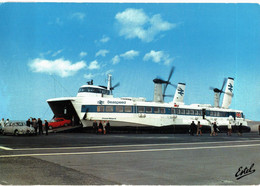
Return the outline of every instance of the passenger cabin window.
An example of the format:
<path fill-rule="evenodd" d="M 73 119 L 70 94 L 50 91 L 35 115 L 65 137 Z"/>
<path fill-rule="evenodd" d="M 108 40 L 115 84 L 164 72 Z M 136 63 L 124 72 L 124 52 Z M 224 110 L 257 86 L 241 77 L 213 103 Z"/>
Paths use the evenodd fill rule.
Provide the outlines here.
<path fill-rule="evenodd" d="M 152 113 L 152 107 L 146 107 L 146 113 Z"/>
<path fill-rule="evenodd" d="M 106 112 L 113 112 L 113 106 L 106 106 Z"/>
<path fill-rule="evenodd" d="M 180 114 L 185 115 L 185 109 L 180 109 Z"/>
<path fill-rule="evenodd" d="M 165 112 L 166 114 L 165 109 L 165 108 L 160 108 L 160 113 L 164 114 Z"/>
<path fill-rule="evenodd" d="M 144 113 L 145 111 L 145 107 L 138 107 L 138 112 L 140 113 Z"/>
<path fill-rule="evenodd" d="M 97 106 L 97 112 L 104 112 L 104 106 Z"/>
<path fill-rule="evenodd" d="M 109 95 L 109 91 L 105 89 L 98 88 L 88 87 L 84 87 L 80 88 L 78 92 L 81 93 L 82 92 L 95 93 L 99 93 Z"/>
<path fill-rule="evenodd" d="M 154 107 L 154 113 L 159 113 L 159 108 L 158 107 Z"/>
<path fill-rule="evenodd" d="M 130 106 L 125 106 L 125 112 L 131 113 L 132 111 L 132 107 Z"/>
<path fill-rule="evenodd" d="M 116 106 L 116 112 L 123 112 L 123 106 Z"/>

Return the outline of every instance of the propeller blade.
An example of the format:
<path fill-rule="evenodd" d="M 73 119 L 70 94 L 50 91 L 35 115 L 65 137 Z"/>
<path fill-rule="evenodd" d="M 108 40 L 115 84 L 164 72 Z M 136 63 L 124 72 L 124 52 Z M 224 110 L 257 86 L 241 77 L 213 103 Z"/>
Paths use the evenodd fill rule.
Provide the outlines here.
<path fill-rule="evenodd" d="M 170 71 L 169 78 L 168 76 L 168 81 L 167 81 L 168 83 L 171 78 L 175 68 L 173 66 Z"/>
<path fill-rule="evenodd" d="M 223 89 L 227 81 L 227 78 L 224 78 L 223 84 L 221 89 L 219 90 L 223 91 Z"/>
<path fill-rule="evenodd" d="M 176 88 L 177 88 L 177 85 L 173 84 L 170 83 L 170 85 Z"/>
<path fill-rule="evenodd" d="M 174 97 L 174 95 L 162 95 L 165 97 Z"/>
<path fill-rule="evenodd" d="M 109 89 L 114 90 L 114 88 L 118 87 L 119 85 L 120 87 L 120 83 L 118 83 Z"/>

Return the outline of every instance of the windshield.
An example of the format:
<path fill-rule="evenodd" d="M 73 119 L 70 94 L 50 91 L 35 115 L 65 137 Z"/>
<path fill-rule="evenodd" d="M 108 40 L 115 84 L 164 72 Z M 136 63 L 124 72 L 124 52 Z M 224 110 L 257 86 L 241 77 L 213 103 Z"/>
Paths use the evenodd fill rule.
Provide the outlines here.
<path fill-rule="evenodd" d="M 105 89 L 96 88 L 90 87 L 83 87 L 81 88 L 80 88 L 78 92 L 80 92 L 78 93 L 83 92 L 96 93 L 109 94 L 109 91 Z"/>

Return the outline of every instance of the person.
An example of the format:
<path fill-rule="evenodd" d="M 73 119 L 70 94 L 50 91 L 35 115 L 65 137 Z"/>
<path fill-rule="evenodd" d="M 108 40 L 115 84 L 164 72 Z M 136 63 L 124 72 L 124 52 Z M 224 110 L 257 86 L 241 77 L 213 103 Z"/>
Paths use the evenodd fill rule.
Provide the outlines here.
<path fill-rule="evenodd" d="M 230 136 L 231 136 L 232 130 L 231 120 L 230 122 L 229 120 L 228 127 L 228 133 L 226 133 Z"/>
<path fill-rule="evenodd" d="M 217 137 L 218 127 L 216 122 L 215 121 L 213 125 L 214 131 L 214 135 L 216 135 Z"/>
<path fill-rule="evenodd" d="M 110 124 L 108 120 L 105 127 L 105 129 L 107 134 L 111 133 L 110 132 Z"/>
<path fill-rule="evenodd" d="M 0 132 L 1 134 L 4 128 L 5 122 L 3 117 L 0 123 Z"/>
<path fill-rule="evenodd" d="M 196 126 L 193 120 L 190 126 L 190 135 L 194 136 Z"/>
<path fill-rule="evenodd" d="M 242 124 L 241 122 L 240 125 L 238 127 L 238 135 L 241 136 L 242 136 L 242 127 L 243 129 Z"/>
<path fill-rule="evenodd" d="M 211 127 L 211 131 L 210 136 L 215 136 L 214 129 L 214 124 L 210 122 Z"/>
<path fill-rule="evenodd" d="M 5 125 L 5 126 L 9 125 L 9 119 L 7 119 Z"/>
<path fill-rule="evenodd" d="M 201 131 L 202 127 L 202 124 L 201 126 L 200 121 L 198 121 L 197 128 L 197 135 L 196 133 L 197 137 L 199 133 L 202 137 L 202 129 Z"/>
<path fill-rule="evenodd" d="M 26 122 L 26 126 L 30 127 L 31 124 L 30 119 L 30 117 Z"/>
<path fill-rule="evenodd" d="M 45 127 L 46 135 L 48 135 L 48 131 L 49 125 L 48 127 L 48 122 L 45 118 Z"/>
<path fill-rule="evenodd" d="M 33 118 L 32 121 L 32 125 L 35 130 L 35 135 L 37 135 L 37 128 L 38 130 L 36 118 Z"/>
<path fill-rule="evenodd" d="M 38 119 L 38 123 L 39 129 L 39 135 L 42 135 L 43 134 L 42 121 L 39 117 Z"/>
<path fill-rule="evenodd" d="M 103 126 L 102 121 L 99 122 L 98 131 L 99 133 L 103 134 Z"/>
<path fill-rule="evenodd" d="M 258 128 L 259 136 L 260 134 L 260 126 L 259 124 Z"/>
<path fill-rule="evenodd" d="M 98 133 L 98 129 L 97 122 L 95 120 L 93 123 L 93 132 L 97 134 Z"/>

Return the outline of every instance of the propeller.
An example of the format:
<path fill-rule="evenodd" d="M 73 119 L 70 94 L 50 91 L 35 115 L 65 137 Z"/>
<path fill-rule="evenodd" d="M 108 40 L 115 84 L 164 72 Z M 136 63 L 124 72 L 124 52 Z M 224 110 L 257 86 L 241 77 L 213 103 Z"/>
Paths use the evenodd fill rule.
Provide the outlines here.
<path fill-rule="evenodd" d="M 176 88 L 177 88 L 177 85 L 171 83 L 170 80 L 173 74 L 175 68 L 173 67 L 172 67 L 169 74 L 167 81 L 162 79 L 163 78 L 159 78 L 159 77 L 153 80 L 154 83 L 163 84 L 165 84 L 163 92 L 163 98 L 166 97 L 170 97 L 167 95 L 165 95 L 166 91 L 168 85 L 170 85 Z"/>
<path fill-rule="evenodd" d="M 172 85 L 173 86 L 175 85 L 171 84 L 170 80 L 172 76 L 174 71 L 174 67 L 172 67 L 169 74 L 168 79 L 165 84 L 164 90 L 163 93 L 163 99 L 165 96 L 167 95 L 165 95 L 168 84 Z M 177 87 L 177 86 L 176 85 L 176 87 Z"/>
<path fill-rule="evenodd" d="M 110 87 L 110 90 L 114 90 L 116 87 L 120 86 L 120 85 L 119 81 L 117 84 L 112 87 Z M 98 86 L 106 89 L 107 89 L 107 86 L 100 85 Z"/>
<path fill-rule="evenodd" d="M 227 93 L 223 91 L 225 85 L 227 81 L 227 78 L 224 78 L 224 79 L 221 89 L 216 88 L 212 87 L 209 88 L 209 89 L 214 91 L 216 93 L 220 93 L 220 97 L 222 93 L 229 95 L 231 95 L 233 98 L 233 94 L 231 93 Z"/>

